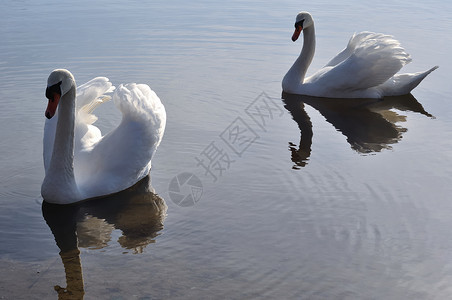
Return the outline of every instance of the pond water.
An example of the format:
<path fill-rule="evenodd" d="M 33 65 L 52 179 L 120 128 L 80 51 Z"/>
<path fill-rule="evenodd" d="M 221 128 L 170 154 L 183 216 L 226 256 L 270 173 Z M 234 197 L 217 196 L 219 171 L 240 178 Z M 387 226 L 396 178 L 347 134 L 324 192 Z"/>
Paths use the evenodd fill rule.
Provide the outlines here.
<path fill-rule="evenodd" d="M 452 295 L 452 241 L 449 236 L 452 223 L 452 109 L 450 96 L 452 5 L 451 1 L 353 1 L 346 5 L 330 1 L 302 4 L 292 1 L 196 2 L 132 1 L 23 1 L 0 1 L 0 140 L 0 298 L 5 299 L 54 299 L 68 297 L 94 299 L 444 299 Z M 39 187 L 43 179 L 42 146 L 46 79 L 54 68 L 69 68 L 79 84 L 97 76 L 106 76 L 115 84 L 134 82 L 149 84 L 165 104 L 168 120 L 164 139 L 154 158 L 150 178 L 151 192 L 139 185 L 115 197 L 64 208 L 43 205 Z M 317 49 L 309 73 L 315 71 L 342 49 L 354 32 L 368 30 L 395 35 L 414 59 L 405 69 L 408 73 L 440 66 L 407 97 L 386 98 L 382 101 L 350 100 L 335 101 L 295 96 L 281 98 L 281 79 L 299 54 L 302 43 L 290 41 L 295 17 L 300 10 L 310 11 L 316 23 Z M 112 102 L 98 108 L 98 125 L 105 133 L 119 122 L 120 116 Z"/>

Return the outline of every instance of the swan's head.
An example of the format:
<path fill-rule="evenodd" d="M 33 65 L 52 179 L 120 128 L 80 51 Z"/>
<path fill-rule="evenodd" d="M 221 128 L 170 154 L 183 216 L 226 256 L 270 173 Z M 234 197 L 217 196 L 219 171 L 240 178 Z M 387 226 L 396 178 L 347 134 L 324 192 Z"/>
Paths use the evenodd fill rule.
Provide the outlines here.
<path fill-rule="evenodd" d="M 55 114 L 57 109 L 60 98 L 64 95 L 73 87 L 75 87 L 75 80 L 72 74 L 68 70 L 62 69 L 56 69 L 49 75 L 47 83 L 46 94 L 46 98 L 49 100 L 45 115 L 48 119 L 52 118 Z"/>
<path fill-rule="evenodd" d="M 297 15 L 295 23 L 295 30 L 291 40 L 295 42 L 298 38 L 301 32 L 304 28 L 307 28 L 313 25 L 313 20 L 311 15 L 307 12 L 301 12 Z"/>

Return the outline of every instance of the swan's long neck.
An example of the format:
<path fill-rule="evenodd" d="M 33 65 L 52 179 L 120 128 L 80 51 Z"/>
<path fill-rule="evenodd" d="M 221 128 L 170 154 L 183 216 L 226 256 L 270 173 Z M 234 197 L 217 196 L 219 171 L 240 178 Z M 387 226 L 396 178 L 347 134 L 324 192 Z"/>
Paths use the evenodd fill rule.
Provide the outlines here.
<path fill-rule="evenodd" d="M 74 168 L 73 164 L 74 158 L 74 138 L 75 116 L 75 86 L 72 86 L 68 93 L 62 96 L 59 102 L 58 109 L 58 118 L 52 155 L 41 190 L 42 195 L 45 200 L 49 202 L 62 204 L 66 203 L 70 203 L 80 199 L 80 193 L 77 187 L 74 174 Z"/>
<path fill-rule="evenodd" d="M 315 50 L 315 31 L 314 24 L 302 30 L 303 31 L 303 46 L 300 55 L 289 70 L 285 76 L 283 80 L 283 89 L 287 92 L 295 92 L 294 88 L 295 89 L 301 85 L 304 81 L 307 70 L 311 63 L 314 56 Z"/>
<path fill-rule="evenodd" d="M 314 56 L 316 43 L 315 38 L 315 29 L 313 24 L 307 28 L 303 30 L 303 36 L 304 38 L 303 47 L 300 55 L 296 62 L 300 71 L 300 79 L 301 83 L 303 83 L 307 70 L 311 63 Z"/>

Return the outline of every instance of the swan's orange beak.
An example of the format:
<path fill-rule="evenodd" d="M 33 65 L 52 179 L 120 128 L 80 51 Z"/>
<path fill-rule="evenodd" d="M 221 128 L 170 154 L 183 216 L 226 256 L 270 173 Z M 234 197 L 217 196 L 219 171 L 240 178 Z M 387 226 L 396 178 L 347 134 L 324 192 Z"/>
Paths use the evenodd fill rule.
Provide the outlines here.
<path fill-rule="evenodd" d="M 303 29 L 302 26 L 296 26 L 295 30 L 292 37 L 292 41 L 295 42 L 299 37 L 299 36 Z"/>
<path fill-rule="evenodd" d="M 55 115 L 58 104 L 60 99 L 60 95 L 58 93 L 54 93 L 52 97 L 49 100 L 47 108 L 45 112 L 45 116 L 49 119 L 50 119 Z"/>

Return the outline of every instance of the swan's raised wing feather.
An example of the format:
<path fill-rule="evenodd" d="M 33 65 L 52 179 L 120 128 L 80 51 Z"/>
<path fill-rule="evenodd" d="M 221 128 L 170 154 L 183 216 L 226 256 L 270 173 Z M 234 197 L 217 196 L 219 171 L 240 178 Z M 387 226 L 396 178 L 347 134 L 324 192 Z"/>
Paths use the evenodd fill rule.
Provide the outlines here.
<path fill-rule="evenodd" d="M 100 131 L 97 127 L 93 125 L 97 119 L 93 112 L 95 108 L 111 99 L 111 97 L 104 94 L 112 92 L 116 89 L 109 80 L 107 77 L 97 77 L 77 87 L 76 98 L 76 109 L 75 146 L 75 151 L 82 151 L 88 149 L 100 140 L 102 136 Z"/>
<path fill-rule="evenodd" d="M 108 78 L 104 77 L 97 77 L 77 87 L 76 96 L 77 94 L 76 106 L 77 110 L 87 105 L 92 105 L 92 103 L 96 101 L 96 99 L 107 93 L 114 92 L 115 88 L 109 80 Z"/>
<path fill-rule="evenodd" d="M 165 108 L 156 94 L 146 84 L 132 84 L 118 86 L 113 96 L 113 101 L 123 115 L 121 123 L 92 147 L 90 153 L 84 159 L 82 154 L 84 165 L 80 167 L 76 176 L 79 180 L 79 183 L 89 195 L 95 196 L 100 185 L 103 193 L 113 193 L 125 189 L 144 177 L 150 172 L 151 160 L 163 136 L 166 123 L 166 115 Z M 84 172 L 89 172 L 89 176 L 84 176 Z M 83 178 L 89 178 L 88 182 Z"/>
<path fill-rule="evenodd" d="M 334 93 L 335 90 L 340 91 L 354 91 L 372 88 L 384 83 L 400 70 L 402 67 L 411 61 L 410 57 L 400 45 L 400 43 L 391 36 L 381 34 L 361 33 L 354 36 L 349 44 L 344 53 L 352 52 L 348 57 L 341 61 L 347 54 L 340 54 L 333 59 L 326 67 L 320 70 L 312 76 L 306 79 L 305 83 L 316 83 Z"/>
<path fill-rule="evenodd" d="M 75 139 L 75 150 L 76 152 L 91 146 L 101 138 L 101 134 L 99 129 L 92 125 L 97 119 L 97 117 L 91 113 L 97 106 L 107 101 L 112 98 L 103 94 L 112 92 L 115 88 L 107 77 L 97 77 L 77 87 L 76 94 L 76 116 Z M 46 120 L 45 125 L 43 144 L 43 152 L 44 164 L 46 171 L 50 162 L 52 155 L 55 137 L 55 133 L 58 120 L 58 113 L 56 113 L 54 117 Z"/>
<path fill-rule="evenodd" d="M 334 66 L 335 66 L 340 63 L 349 58 L 355 51 L 357 47 L 367 40 L 376 39 L 380 39 L 384 37 L 385 35 L 380 33 L 376 33 L 364 31 L 365 32 L 356 33 L 351 37 L 345 49 L 344 49 L 326 64 L 325 67 Z"/>

